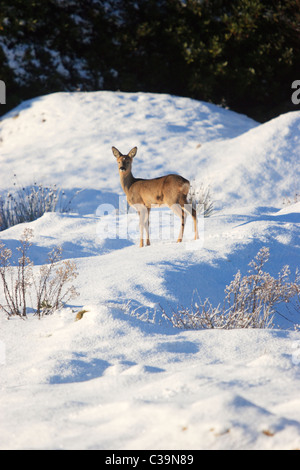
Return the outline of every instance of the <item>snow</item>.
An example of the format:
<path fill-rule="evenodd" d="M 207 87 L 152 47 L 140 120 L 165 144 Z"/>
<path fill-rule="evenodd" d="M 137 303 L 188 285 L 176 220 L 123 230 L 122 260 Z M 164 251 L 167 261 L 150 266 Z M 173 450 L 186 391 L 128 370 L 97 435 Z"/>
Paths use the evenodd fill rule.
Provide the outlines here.
<path fill-rule="evenodd" d="M 174 96 L 142 93 L 54 93 L 25 102 L 2 118 L 0 125 L 1 193 L 12 190 L 14 177 L 25 186 L 34 182 L 59 186 L 69 196 L 80 190 L 73 200 L 71 213 L 47 213 L 34 222 L 13 227 L 1 233 L 1 240 L 14 250 L 25 226 L 35 231 L 30 255 L 36 265 L 44 264 L 49 251 L 56 245 L 62 245 L 64 258 L 75 260 L 79 274 L 75 282 L 80 295 L 62 310 L 40 320 L 29 314 L 26 321 L 0 314 L 0 449 L 95 449 L 114 450 L 183 449 L 300 449 L 300 335 L 293 325 L 300 322 L 296 312 L 283 306 L 275 317 L 276 328 L 264 330 L 215 330 L 187 331 L 176 329 L 162 316 L 162 307 L 167 311 L 179 305 L 189 306 L 195 293 L 216 305 L 224 299 L 224 290 L 238 270 L 246 275 L 249 263 L 262 246 L 270 247 L 270 259 L 265 269 L 275 276 L 286 263 L 294 274 L 299 263 L 300 201 L 283 205 L 287 198 L 292 201 L 299 188 L 300 112 L 288 113 L 263 124 L 214 105 Z M 135 213 L 126 214 L 116 163 L 111 151 L 112 144 L 125 153 L 135 146 L 139 149 L 132 168 L 135 176 L 150 178 L 173 172 L 210 186 L 216 209 L 210 218 L 199 219 L 200 241 L 193 241 L 192 222 L 188 220 L 184 242 L 177 245 L 178 224 L 170 228 L 169 210 L 152 211 L 151 247 L 138 248 L 137 219 Z M 103 217 L 103 203 L 114 209 Z M 81 320 L 75 322 L 76 312 L 86 310 Z M 116 230 L 122 235 L 128 229 L 129 236 L 116 237 Z"/>

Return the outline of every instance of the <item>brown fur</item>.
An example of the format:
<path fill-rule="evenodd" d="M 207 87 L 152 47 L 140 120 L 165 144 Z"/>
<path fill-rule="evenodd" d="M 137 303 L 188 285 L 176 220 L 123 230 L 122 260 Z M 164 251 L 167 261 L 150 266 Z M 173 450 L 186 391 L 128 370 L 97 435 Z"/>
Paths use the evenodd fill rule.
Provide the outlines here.
<path fill-rule="evenodd" d="M 186 213 L 189 213 L 194 219 L 195 239 L 198 239 L 196 212 L 187 201 L 187 196 L 190 186 L 189 181 L 179 175 L 171 174 L 162 177 L 151 179 L 145 179 L 135 178 L 132 174 L 132 162 L 137 150 L 136 146 L 126 155 L 121 154 L 118 149 L 112 146 L 112 151 L 117 160 L 119 171 L 121 185 L 126 195 L 128 204 L 135 207 L 139 214 L 140 218 L 140 246 L 144 246 L 143 235 L 144 228 L 146 232 L 146 244 L 150 246 L 149 231 L 149 216 L 151 207 L 167 206 L 171 208 L 175 214 L 182 218 L 182 225 L 177 242 L 182 242 Z"/>

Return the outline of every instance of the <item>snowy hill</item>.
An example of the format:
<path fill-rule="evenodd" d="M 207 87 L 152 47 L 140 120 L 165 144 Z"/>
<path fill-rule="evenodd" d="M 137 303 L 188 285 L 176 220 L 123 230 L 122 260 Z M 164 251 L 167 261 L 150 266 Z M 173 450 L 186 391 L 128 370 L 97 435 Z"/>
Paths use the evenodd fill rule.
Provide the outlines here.
<path fill-rule="evenodd" d="M 262 125 L 248 118 L 210 104 L 167 95 L 96 92 L 92 93 L 57 93 L 26 102 L 6 115 L 0 123 L 1 192 L 12 189 L 14 173 L 22 186 L 38 183 L 56 184 L 70 195 L 81 189 L 73 201 L 71 214 L 48 213 L 30 224 L 22 224 L 1 232 L 1 240 L 13 249 L 25 226 L 33 229 L 34 237 L 31 255 L 36 265 L 45 263 L 47 252 L 56 245 L 62 245 L 64 258 L 76 260 L 79 275 L 75 283 L 80 295 L 64 310 L 39 321 L 29 316 L 26 322 L 0 315 L 0 345 L 6 354 L 0 363 L 1 421 L 0 448 L 67 449 L 291 449 L 300 447 L 300 403 L 299 399 L 300 335 L 292 326 L 300 320 L 295 312 L 282 307 L 275 318 L 276 330 L 217 330 L 185 331 L 176 329 L 162 317 L 161 307 L 167 310 L 179 305 L 190 306 L 195 290 L 202 299 L 209 298 L 215 306 L 223 301 L 225 288 L 239 269 L 246 275 L 249 263 L 262 246 L 270 247 L 270 260 L 265 269 L 275 276 L 286 263 L 294 273 L 299 264 L 300 202 L 283 206 L 284 198 L 292 199 L 299 189 L 300 112 L 289 113 Z M 133 168 L 134 176 L 150 178 L 173 172 L 210 186 L 216 209 L 211 217 L 199 220 L 200 240 L 194 243 L 191 222 L 187 227 L 184 243 L 177 244 L 172 236 L 161 237 L 156 230 L 153 211 L 152 246 L 142 249 L 137 246 L 137 217 L 120 211 L 100 218 L 102 203 L 119 209 L 121 190 L 116 163 L 111 151 L 112 144 L 125 153 L 136 145 L 138 149 Z M 114 223 L 131 225 L 129 236 L 121 238 L 114 236 Z M 75 322 L 76 310 L 87 309 L 82 320 Z M 166 227 L 169 214 L 163 211 Z"/>
<path fill-rule="evenodd" d="M 192 179 L 201 166 L 201 160 L 198 145 L 235 137 L 256 126 L 255 122 L 247 118 L 209 104 L 167 95 L 139 94 L 126 94 L 107 92 L 95 93 L 59 93 L 42 97 L 32 101 L 27 101 L 8 114 L 1 124 L 1 150 L 3 170 L 1 178 L 1 187 L 7 187 L 10 178 L 22 168 L 22 181 L 26 179 L 30 185 L 34 178 L 66 188 L 94 189 L 113 192 L 120 192 L 119 178 L 114 159 L 111 152 L 111 146 L 115 145 L 125 152 L 136 145 L 139 149 L 136 172 L 150 178 L 166 171 L 182 173 Z"/>
<path fill-rule="evenodd" d="M 57 93 L 26 102 L 8 114 L 1 122 L 1 189 L 12 185 L 14 173 L 25 184 L 32 184 L 34 179 L 59 186 L 65 189 L 72 188 L 90 189 L 120 193 L 119 177 L 110 151 L 113 144 L 125 152 L 137 145 L 139 149 L 134 168 L 135 174 L 150 178 L 168 172 L 176 172 L 190 179 L 196 179 L 211 185 L 215 197 L 226 208 L 234 203 L 259 206 L 268 205 L 281 207 L 283 198 L 298 190 L 299 170 L 297 165 L 300 143 L 299 138 L 300 112 L 289 113 L 261 125 L 246 117 L 210 104 L 168 95 L 98 92 L 94 93 Z"/>

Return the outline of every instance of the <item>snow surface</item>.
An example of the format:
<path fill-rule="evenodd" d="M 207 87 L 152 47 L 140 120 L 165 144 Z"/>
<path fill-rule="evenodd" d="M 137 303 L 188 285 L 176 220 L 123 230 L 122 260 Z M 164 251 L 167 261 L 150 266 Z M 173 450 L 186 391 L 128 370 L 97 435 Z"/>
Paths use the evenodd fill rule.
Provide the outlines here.
<path fill-rule="evenodd" d="M 48 213 L 34 222 L 13 227 L 1 233 L 1 240 L 14 250 L 25 227 L 32 228 L 35 236 L 30 254 L 36 265 L 43 264 L 51 247 L 62 245 L 64 258 L 76 260 L 79 275 L 75 282 L 80 295 L 63 310 L 40 320 L 29 315 L 27 321 L 0 315 L 0 449 L 184 449 L 300 449 L 300 334 L 292 326 L 300 320 L 295 312 L 282 307 L 275 318 L 276 330 L 213 330 L 191 331 L 178 330 L 162 318 L 161 307 L 167 310 L 180 305 L 189 306 L 196 290 L 201 299 L 209 298 L 215 306 L 223 300 L 225 288 L 239 269 L 246 275 L 249 263 L 262 246 L 270 247 L 270 259 L 265 268 L 274 276 L 288 263 L 293 274 L 299 264 L 300 202 L 283 205 L 287 198 L 292 201 L 299 188 L 300 112 L 288 113 L 261 125 L 248 118 L 210 104 L 168 95 L 133 93 L 94 92 L 90 93 L 56 93 L 25 102 L 2 118 L 0 125 L 1 192 L 13 189 L 14 173 L 22 186 L 35 182 L 59 186 L 70 196 L 81 190 L 73 200 L 71 213 Z M 125 214 L 116 162 L 111 151 L 112 144 L 125 153 L 138 146 L 133 168 L 134 176 L 150 178 L 173 172 L 210 186 L 216 209 L 211 217 L 199 220 L 200 240 L 195 243 L 190 221 L 182 244 L 176 244 L 177 229 L 169 231 L 170 211 L 153 211 L 152 245 L 138 249 L 136 214 Z M 128 227 L 129 237 L 114 237 L 115 223 L 122 232 Z M 119 210 L 103 216 L 103 203 Z M 165 229 L 163 237 L 154 222 L 159 218 Z M 75 321 L 76 313 L 83 308 L 87 311 L 80 321 Z"/>

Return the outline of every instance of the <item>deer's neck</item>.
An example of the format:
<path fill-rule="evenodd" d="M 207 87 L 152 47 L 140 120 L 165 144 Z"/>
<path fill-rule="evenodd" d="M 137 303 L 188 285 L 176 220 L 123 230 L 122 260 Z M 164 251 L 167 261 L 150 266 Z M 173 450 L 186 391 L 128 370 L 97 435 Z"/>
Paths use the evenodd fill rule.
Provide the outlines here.
<path fill-rule="evenodd" d="M 128 192 L 131 186 L 136 180 L 133 176 L 131 172 L 127 174 L 122 174 L 124 173 L 120 172 L 120 179 L 121 185 L 126 195 Z"/>

